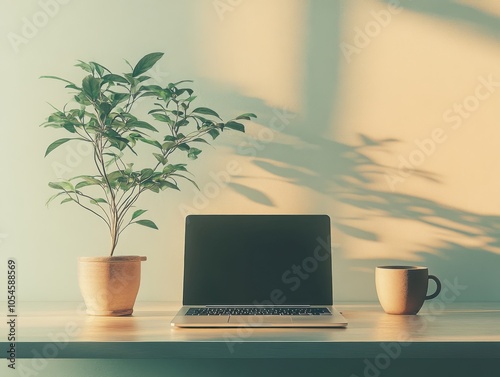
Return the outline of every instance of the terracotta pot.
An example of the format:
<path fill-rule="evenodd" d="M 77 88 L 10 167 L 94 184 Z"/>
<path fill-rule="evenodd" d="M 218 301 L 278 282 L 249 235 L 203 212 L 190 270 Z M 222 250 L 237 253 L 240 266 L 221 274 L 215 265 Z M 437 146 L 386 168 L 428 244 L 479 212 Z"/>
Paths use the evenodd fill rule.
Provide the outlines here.
<path fill-rule="evenodd" d="M 86 312 L 91 315 L 112 316 L 120 316 L 132 314 L 140 284 L 141 270 L 141 261 L 145 261 L 148 258 L 139 256 L 116 256 L 112 257 L 80 257 L 78 260 L 78 277 L 80 290 L 85 302 L 87 308 Z"/>

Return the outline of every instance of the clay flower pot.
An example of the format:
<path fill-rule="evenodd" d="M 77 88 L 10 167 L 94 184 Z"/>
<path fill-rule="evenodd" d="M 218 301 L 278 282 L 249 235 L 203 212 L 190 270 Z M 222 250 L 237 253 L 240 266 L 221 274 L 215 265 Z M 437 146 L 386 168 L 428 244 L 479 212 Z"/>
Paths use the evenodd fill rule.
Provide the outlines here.
<path fill-rule="evenodd" d="M 80 257 L 78 260 L 78 277 L 80 290 L 85 302 L 87 308 L 86 312 L 91 315 L 112 316 L 122 316 L 132 314 L 140 284 L 141 270 L 141 261 L 145 261 L 148 258 L 139 256 L 116 256 L 111 257 Z"/>

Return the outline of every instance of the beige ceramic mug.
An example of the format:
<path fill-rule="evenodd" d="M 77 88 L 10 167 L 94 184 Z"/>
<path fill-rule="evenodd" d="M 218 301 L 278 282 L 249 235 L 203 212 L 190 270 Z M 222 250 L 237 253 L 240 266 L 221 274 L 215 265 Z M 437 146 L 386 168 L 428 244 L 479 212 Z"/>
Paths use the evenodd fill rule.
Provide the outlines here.
<path fill-rule="evenodd" d="M 428 267 L 410 266 L 377 266 L 375 276 L 377 294 L 381 305 L 385 312 L 389 314 L 417 314 L 425 301 L 437 297 L 441 289 L 441 284 L 438 278 L 433 275 L 428 275 Z M 436 284 L 436 290 L 432 295 L 427 295 L 428 283 L 429 279 L 433 280 Z"/>

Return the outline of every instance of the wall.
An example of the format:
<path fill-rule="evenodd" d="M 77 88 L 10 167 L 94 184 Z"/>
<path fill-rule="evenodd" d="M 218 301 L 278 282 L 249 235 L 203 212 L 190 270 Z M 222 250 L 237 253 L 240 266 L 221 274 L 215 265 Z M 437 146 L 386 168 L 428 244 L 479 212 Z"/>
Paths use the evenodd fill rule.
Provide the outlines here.
<path fill-rule="evenodd" d="M 247 134 L 226 135 L 190 166 L 202 193 L 185 184 L 181 190 L 145 197 L 142 203 L 161 231 L 135 228 L 124 235 L 118 253 L 147 255 L 139 300 L 181 300 L 183 216 L 187 213 L 329 213 L 333 223 L 335 299 L 342 301 L 376 300 L 372 274 L 375 265 L 392 263 L 426 265 L 443 280 L 466 287 L 457 299 L 463 301 L 492 301 L 500 299 L 498 267 L 500 263 L 499 187 L 496 168 L 500 90 L 500 6 L 494 1 L 410 1 L 230 0 L 162 1 L 32 0 L 20 2 L 5 0 L 0 5 L 1 106 L 0 171 L 0 245 L 2 266 L 8 257 L 16 257 L 19 267 L 19 300 L 80 300 L 75 274 L 77 256 L 107 255 L 108 234 L 96 218 L 72 206 L 44 205 L 51 192 L 46 182 L 79 174 L 88 166 L 86 152 L 68 144 L 43 159 L 45 148 L 62 133 L 38 127 L 52 111 L 48 103 L 61 107 L 68 98 L 60 83 L 39 79 L 40 75 L 56 75 L 77 81 L 83 77 L 74 65 L 77 60 L 95 60 L 115 70 L 127 70 L 123 58 L 135 62 L 148 52 L 162 51 L 166 53 L 152 77 L 160 84 L 193 78 L 201 104 L 218 109 L 226 118 L 251 110 L 260 117 L 247 126 Z M 238 173 L 228 177 L 227 163 L 237 163 Z"/>

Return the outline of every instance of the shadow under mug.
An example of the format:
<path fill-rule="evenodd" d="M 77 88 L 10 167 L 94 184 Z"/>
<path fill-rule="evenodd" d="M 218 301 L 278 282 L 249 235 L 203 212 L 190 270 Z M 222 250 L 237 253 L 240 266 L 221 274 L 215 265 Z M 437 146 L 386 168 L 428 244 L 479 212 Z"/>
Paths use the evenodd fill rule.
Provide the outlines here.
<path fill-rule="evenodd" d="M 438 296 L 441 290 L 441 282 L 436 276 L 428 274 L 428 268 L 417 266 L 376 266 L 375 276 L 376 288 L 379 301 L 385 312 L 389 314 L 417 314 L 421 308 L 425 300 L 433 299 Z M 428 285 L 429 278 L 436 283 L 436 290 L 432 295 L 427 295 Z"/>

